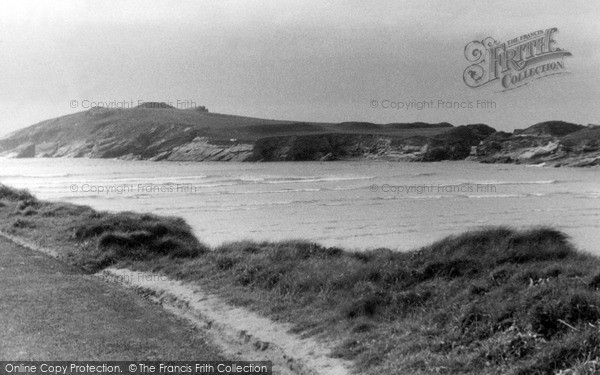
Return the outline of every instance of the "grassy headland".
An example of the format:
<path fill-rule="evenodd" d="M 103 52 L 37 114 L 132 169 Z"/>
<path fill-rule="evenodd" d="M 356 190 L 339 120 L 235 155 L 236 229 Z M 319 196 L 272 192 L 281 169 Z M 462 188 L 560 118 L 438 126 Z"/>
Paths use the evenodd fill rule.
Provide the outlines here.
<path fill-rule="evenodd" d="M 160 272 L 195 283 L 235 304 L 243 305 L 277 320 L 293 323 L 295 332 L 335 342 L 335 355 L 355 361 L 357 372 L 363 374 L 400 373 L 423 374 L 524 374 L 593 373 L 600 368 L 600 258 L 575 250 L 564 234 L 551 228 L 520 230 L 498 227 L 452 236 L 417 250 L 403 253 L 382 249 L 354 253 L 305 241 L 227 243 L 212 250 L 199 242 L 182 219 L 145 214 L 96 212 L 89 207 L 39 201 L 29 193 L 0 185 L 0 229 L 58 251 L 62 259 L 92 272 L 113 265 Z"/>
<path fill-rule="evenodd" d="M 149 102 L 130 108 L 96 108 L 43 121 L 0 138 L 0 157 L 21 158 L 47 157 L 90 158 L 117 158 L 130 160 L 177 161 L 314 161 L 359 160 L 415 161 L 428 162 L 446 160 L 472 160 L 488 163 L 544 164 L 550 166 L 600 166 L 600 126 L 590 124 L 586 126 L 562 121 L 546 121 L 509 133 L 496 130 L 486 124 L 475 124 L 454 126 L 446 122 L 428 124 L 423 122 L 378 124 L 367 122 L 351 122 L 333 123 L 274 120 L 213 113 L 202 107 L 179 109 L 162 102 Z"/>

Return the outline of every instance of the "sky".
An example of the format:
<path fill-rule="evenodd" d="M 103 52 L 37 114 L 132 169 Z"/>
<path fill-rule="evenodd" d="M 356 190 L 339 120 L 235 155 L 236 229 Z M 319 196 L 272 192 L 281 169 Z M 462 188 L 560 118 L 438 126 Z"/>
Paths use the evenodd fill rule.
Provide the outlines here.
<path fill-rule="evenodd" d="M 218 1 L 1 1 L 0 7 L 0 135 L 43 120 L 89 109 L 95 103 L 137 103 L 147 101 L 163 101 L 183 109 L 187 104 L 203 105 L 213 112 L 273 119 L 323 122 L 366 121 L 378 123 L 425 121 L 456 124 L 486 123 L 500 130 L 512 130 L 548 120 L 562 120 L 584 124 L 600 124 L 600 2 L 594 1 L 383 1 L 336 0 Z M 566 74 L 546 77 L 514 90 L 501 92 L 498 82 L 474 89 L 463 83 L 463 72 L 470 64 L 463 54 L 467 43 L 491 36 L 501 43 L 528 33 L 556 27 L 555 45 L 573 54 L 564 60 Z M 472 103 L 474 108 L 447 107 L 447 102 Z M 409 102 L 435 103 L 420 110 Z M 477 108 L 477 100 L 490 105 Z"/>

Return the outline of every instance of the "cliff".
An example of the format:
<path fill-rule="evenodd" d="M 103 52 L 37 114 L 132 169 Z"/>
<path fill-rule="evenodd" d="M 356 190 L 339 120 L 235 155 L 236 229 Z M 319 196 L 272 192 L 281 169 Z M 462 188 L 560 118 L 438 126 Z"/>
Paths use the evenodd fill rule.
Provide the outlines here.
<path fill-rule="evenodd" d="M 329 134 L 262 138 L 256 142 L 251 160 L 270 161 L 336 160 L 363 159 L 371 159 L 421 161 L 456 160 L 464 159 L 469 155 L 470 147 L 476 145 L 496 130 L 486 125 L 466 125 L 450 129 L 435 135 L 425 136 L 421 135 L 375 134 Z"/>
<path fill-rule="evenodd" d="M 495 130 L 485 125 L 471 125 L 455 127 L 447 123 L 432 124 L 414 123 L 375 124 L 364 122 L 346 122 L 337 124 L 282 121 L 209 113 L 205 108 L 180 110 L 161 103 L 152 102 L 129 109 L 94 109 L 45 121 L 11 134 L 0 140 L 0 157 L 66 157 L 111 158 L 180 161 L 236 161 L 337 160 L 363 158 L 424 161 L 451 159 L 463 159 L 469 155 L 470 149 Z"/>
<path fill-rule="evenodd" d="M 576 166 L 580 167 L 600 165 L 600 127 L 592 125 L 585 126 L 559 121 L 551 121 L 536 124 L 524 130 L 512 133 L 498 132 L 492 135 L 480 143 L 472 152 L 470 159 L 488 163 L 507 163 L 540 164 L 551 166 Z"/>

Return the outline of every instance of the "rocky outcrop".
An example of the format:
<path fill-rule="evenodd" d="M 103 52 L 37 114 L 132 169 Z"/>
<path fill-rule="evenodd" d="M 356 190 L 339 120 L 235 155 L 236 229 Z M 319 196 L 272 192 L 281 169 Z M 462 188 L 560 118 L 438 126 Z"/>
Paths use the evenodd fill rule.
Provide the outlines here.
<path fill-rule="evenodd" d="M 488 163 L 508 163 L 541 164 L 552 166 L 591 166 L 600 165 L 600 127 L 594 126 L 587 127 L 556 121 L 537 124 L 525 130 L 513 133 L 497 132 L 480 143 L 471 154 L 470 159 Z"/>
<path fill-rule="evenodd" d="M 140 160 L 197 161 L 246 161 L 253 155 L 253 145 L 244 143 L 232 142 L 217 144 L 213 144 L 209 138 L 203 137 L 197 137 L 189 141 L 173 147 L 164 144 L 167 140 L 157 141 L 150 153 L 141 143 L 134 140 L 120 139 L 112 137 L 95 141 L 76 141 L 65 144 L 58 142 L 45 142 L 37 145 L 30 143 L 16 148 L 1 155 L 10 158 L 56 157 L 71 158 L 85 157 L 90 158 L 115 158 L 127 160 Z"/>
<path fill-rule="evenodd" d="M 11 158 L 31 158 L 35 157 L 36 149 L 36 148 L 35 144 L 31 143 L 25 143 L 16 147 L 6 154 L 5 156 Z"/>
<path fill-rule="evenodd" d="M 467 158 L 471 153 L 471 148 L 475 146 L 492 134 L 496 132 L 495 129 L 483 124 L 475 124 L 473 125 L 466 125 L 453 128 L 446 132 L 434 137 L 432 141 L 428 142 L 427 147 L 422 157 L 422 161 L 460 160 Z"/>
<path fill-rule="evenodd" d="M 448 131 L 434 137 L 418 136 L 405 137 L 390 135 L 364 134 L 330 134 L 278 137 L 269 137 L 258 140 L 254 146 L 253 156 L 248 160 L 265 161 L 289 161 L 371 159 L 419 161 L 460 160 L 468 156 L 472 147 L 478 144 L 495 130 L 487 125 L 468 125 L 453 128 Z"/>
<path fill-rule="evenodd" d="M 284 137 L 268 137 L 260 139 L 255 143 L 251 160 L 258 161 L 297 161 L 320 160 L 333 160 L 376 157 L 390 156 L 392 140 L 389 136 L 338 134 L 325 134 L 321 135 L 288 136 Z"/>
<path fill-rule="evenodd" d="M 179 110 L 160 102 L 143 103 L 135 109 L 122 110 L 99 108 L 42 122 L 8 136 L 0 141 L 0 157 L 38 157 L 147 159 L 156 160 L 191 161 L 245 161 L 252 153 L 253 143 L 224 138 L 221 133 L 211 131 L 210 126 L 223 126 L 233 121 L 231 116 L 208 113 L 206 109 Z M 249 118 L 234 119 L 241 124 L 269 123 L 269 121 Z"/>
<path fill-rule="evenodd" d="M 217 145 L 211 143 L 209 138 L 203 137 L 198 137 L 190 142 L 175 148 L 171 151 L 166 151 L 149 159 L 151 160 L 184 161 L 246 161 L 253 155 L 253 144 L 234 143 Z"/>

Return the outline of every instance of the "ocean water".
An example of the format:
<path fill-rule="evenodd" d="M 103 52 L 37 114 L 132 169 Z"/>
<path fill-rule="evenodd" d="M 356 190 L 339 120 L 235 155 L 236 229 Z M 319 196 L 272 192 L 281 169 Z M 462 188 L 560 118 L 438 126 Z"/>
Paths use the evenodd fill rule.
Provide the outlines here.
<path fill-rule="evenodd" d="M 99 210 L 151 212 L 161 215 L 176 215 L 186 219 L 201 240 L 211 245 L 243 239 L 264 240 L 305 239 L 356 250 L 384 247 L 402 251 L 425 245 L 449 235 L 494 224 L 521 227 L 548 225 L 564 230 L 580 248 L 600 254 L 600 173 L 597 169 L 551 168 L 518 165 L 482 164 L 469 162 L 401 163 L 376 161 L 277 163 L 186 163 L 80 159 L 2 159 L 0 163 L 0 182 L 11 186 L 28 189 L 42 199 L 89 205 Z"/>

